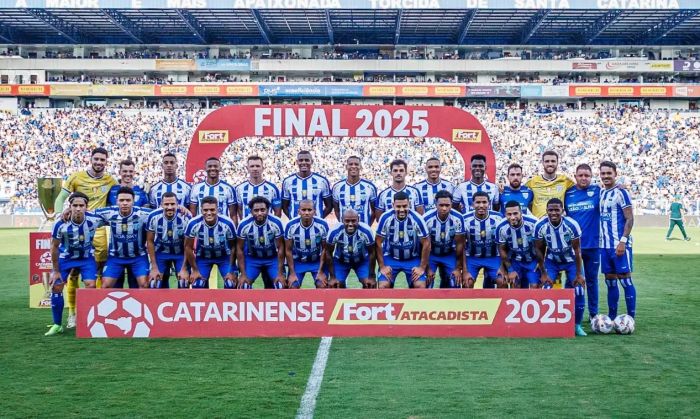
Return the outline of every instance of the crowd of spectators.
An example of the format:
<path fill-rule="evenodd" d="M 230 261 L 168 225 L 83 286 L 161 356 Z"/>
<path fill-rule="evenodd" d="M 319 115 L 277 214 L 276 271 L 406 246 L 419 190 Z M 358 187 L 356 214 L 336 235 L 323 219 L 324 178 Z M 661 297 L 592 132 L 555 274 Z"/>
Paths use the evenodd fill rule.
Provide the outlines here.
<path fill-rule="evenodd" d="M 618 164 L 620 173 L 633 195 L 637 212 L 656 213 L 665 211 L 671 198 L 678 194 L 691 213 L 700 214 L 700 117 L 672 112 L 632 108 L 615 108 L 586 111 L 565 111 L 543 112 L 542 108 L 514 109 L 492 109 L 473 107 L 467 109 L 481 121 L 490 136 L 497 158 L 496 182 L 504 182 L 505 168 L 514 161 L 523 165 L 526 177 L 541 172 L 540 154 L 552 148 L 561 154 L 560 171 L 571 176 L 577 164 L 586 162 L 596 167 L 601 160 L 610 159 Z M 138 183 L 151 184 L 160 178 L 160 157 L 169 150 L 180 157 L 180 175 L 184 176 L 184 161 L 194 130 L 209 111 L 200 109 L 150 110 L 121 110 L 98 108 L 85 108 L 70 110 L 25 110 L 17 114 L 0 113 L 0 180 L 16 183 L 16 192 L 9 202 L 0 207 L 0 213 L 20 212 L 37 208 L 36 177 L 62 176 L 87 167 L 91 148 L 100 145 L 111 150 L 108 171 L 116 175 L 119 160 L 130 158 L 136 162 Z M 364 175 L 383 189 L 389 183 L 388 164 L 394 157 L 409 161 L 409 183 L 417 182 L 424 177 L 423 164 L 430 156 L 438 156 L 443 163 L 443 177 L 452 181 L 464 179 L 464 164 L 454 148 L 447 142 L 434 138 L 355 139 L 351 138 L 245 138 L 233 143 L 222 156 L 223 177 L 233 184 L 245 179 L 245 158 L 256 153 L 264 158 L 267 178 L 276 183 L 295 171 L 295 154 L 302 149 L 312 150 L 315 158 L 314 169 L 334 182 L 344 178 L 344 158 L 354 154 L 362 157 Z"/>

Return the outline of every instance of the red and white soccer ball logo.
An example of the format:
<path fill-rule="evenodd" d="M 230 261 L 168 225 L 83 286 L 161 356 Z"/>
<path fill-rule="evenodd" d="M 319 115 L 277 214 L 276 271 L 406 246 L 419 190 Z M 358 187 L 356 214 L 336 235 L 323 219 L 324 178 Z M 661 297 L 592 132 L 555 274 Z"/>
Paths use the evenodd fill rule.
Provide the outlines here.
<path fill-rule="evenodd" d="M 102 337 L 149 337 L 154 318 L 149 308 L 131 296 L 126 292 L 111 292 L 101 301 L 96 305 L 90 308 L 87 318 L 87 324 L 91 337 L 95 338 Z"/>
<path fill-rule="evenodd" d="M 201 169 L 199 170 L 198 170 L 194 173 L 193 178 L 194 183 L 198 183 L 203 181 L 207 178 L 207 174 L 205 170 Z"/>

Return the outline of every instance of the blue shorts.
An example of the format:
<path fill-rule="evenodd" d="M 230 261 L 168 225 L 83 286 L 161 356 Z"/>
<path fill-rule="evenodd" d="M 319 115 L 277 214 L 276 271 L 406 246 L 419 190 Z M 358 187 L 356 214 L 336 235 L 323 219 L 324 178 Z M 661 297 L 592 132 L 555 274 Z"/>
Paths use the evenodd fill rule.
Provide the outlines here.
<path fill-rule="evenodd" d="M 573 282 L 576 276 L 576 263 L 572 262 L 560 263 L 552 261 L 549 259 L 545 259 L 545 269 L 549 277 L 554 281 L 557 277 L 560 272 L 565 271 L 566 276 L 565 288 L 573 288 Z"/>
<path fill-rule="evenodd" d="M 386 266 L 392 267 L 392 279 L 390 282 L 393 286 L 399 273 L 403 272 L 405 274 L 407 283 L 410 289 L 413 283 L 411 279 L 413 268 L 419 267 L 421 263 L 420 258 L 416 258 L 407 260 L 398 260 L 394 259 L 386 255 L 384 261 Z M 389 280 L 380 272 L 378 276 L 378 282 L 387 281 Z M 426 275 L 422 275 L 417 281 L 426 281 L 427 279 Z"/>
<path fill-rule="evenodd" d="M 476 279 L 480 270 L 484 268 L 484 276 L 485 280 L 495 281 L 498 275 L 498 271 L 501 265 L 500 257 L 487 257 L 483 258 L 467 256 L 467 269 L 471 276 Z"/>
<path fill-rule="evenodd" d="M 511 264 L 511 270 L 517 273 L 519 277 L 520 281 L 520 288 L 527 288 L 525 284 L 531 285 L 540 283 L 540 274 L 537 268 L 537 261 L 525 262 L 520 262 L 512 259 Z"/>
<path fill-rule="evenodd" d="M 298 285 L 300 288 L 307 273 L 311 273 L 315 285 L 316 278 L 318 273 L 318 268 L 321 261 L 311 262 L 301 262 L 294 260 L 294 269 L 297 277 Z"/>
<path fill-rule="evenodd" d="M 221 258 L 215 258 L 211 259 L 207 258 L 197 258 L 196 262 L 200 273 L 203 280 L 208 281 L 213 266 L 216 264 L 222 277 L 233 271 L 230 262 L 230 256 L 227 255 Z"/>
<path fill-rule="evenodd" d="M 439 273 L 440 277 L 440 286 L 443 287 L 455 288 L 455 278 L 452 278 L 452 274 L 456 267 L 457 263 L 456 258 L 456 253 L 445 255 L 440 255 L 440 256 L 431 254 L 429 260 L 430 270 L 435 274 Z"/>
<path fill-rule="evenodd" d="M 615 253 L 615 249 L 601 249 L 601 271 L 605 274 L 625 274 L 633 272 L 633 256 L 631 247 L 627 246 L 623 255 L 618 257 Z"/>
<path fill-rule="evenodd" d="M 156 253 L 156 262 L 158 269 L 163 275 L 163 280 L 167 280 L 173 272 L 170 270 L 173 265 L 175 270 L 174 273 L 177 274 L 181 270 L 184 263 L 184 255 L 174 255 L 162 253 Z"/>
<path fill-rule="evenodd" d="M 245 256 L 245 270 L 246 275 L 251 282 L 253 282 L 262 274 L 266 274 L 272 281 L 277 277 L 278 269 L 278 260 L 276 256 L 272 258 L 268 259 L 249 257 Z"/>
<path fill-rule="evenodd" d="M 113 278 L 117 279 L 123 276 L 126 269 L 128 267 L 136 278 L 147 276 L 149 271 L 149 264 L 147 256 L 144 255 L 130 258 L 122 258 L 109 256 L 104 269 L 103 278 Z"/>
<path fill-rule="evenodd" d="M 358 280 L 366 280 L 369 276 L 369 260 L 364 261 L 356 264 L 346 264 L 334 259 L 333 263 L 334 263 L 335 278 L 341 283 L 345 283 L 349 275 L 351 270 L 354 270 Z"/>
<path fill-rule="evenodd" d="M 94 258 L 83 258 L 81 259 L 59 259 L 60 281 L 55 284 L 58 285 L 66 282 L 70 274 L 73 269 L 80 273 L 82 282 L 87 280 L 92 281 L 96 280 L 97 274 L 97 266 Z"/>

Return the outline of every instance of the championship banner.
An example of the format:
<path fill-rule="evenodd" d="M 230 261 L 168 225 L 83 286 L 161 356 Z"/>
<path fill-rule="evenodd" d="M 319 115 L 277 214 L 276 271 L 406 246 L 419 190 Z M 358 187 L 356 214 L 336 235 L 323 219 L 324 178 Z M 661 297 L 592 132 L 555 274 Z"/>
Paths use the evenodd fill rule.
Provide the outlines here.
<path fill-rule="evenodd" d="M 449 289 L 413 290 L 364 290 L 360 289 L 326 290 L 130 290 L 79 289 L 77 296 L 77 336 L 83 338 L 129 338 L 142 337 L 165 338 L 256 337 L 372 337 L 377 336 L 400 337 L 505 337 L 574 338 L 573 290 L 499 290 Z"/>
<path fill-rule="evenodd" d="M 50 308 L 50 292 L 49 281 L 52 268 L 51 251 L 51 232 L 30 232 L 29 243 L 30 241 L 29 262 L 29 308 Z"/>
<path fill-rule="evenodd" d="M 487 174 L 490 179 L 495 179 L 495 155 L 487 132 L 478 120 L 471 114 L 455 107 L 425 106 L 409 106 L 295 105 L 263 106 L 238 105 L 220 108 L 206 116 L 194 133 L 188 152 L 186 164 L 186 179 L 191 182 L 196 172 L 203 169 L 206 159 L 212 156 L 220 157 L 231 143 L 243 137 L 369 137 L 368 141 L 379 141 L 387 137 L 436 137 L 451 143 L 460 154 L 467 168 L 472 155 L 481 154 L 487 157 Z M 467 169 L 464 176 L 470 176 Z"/>

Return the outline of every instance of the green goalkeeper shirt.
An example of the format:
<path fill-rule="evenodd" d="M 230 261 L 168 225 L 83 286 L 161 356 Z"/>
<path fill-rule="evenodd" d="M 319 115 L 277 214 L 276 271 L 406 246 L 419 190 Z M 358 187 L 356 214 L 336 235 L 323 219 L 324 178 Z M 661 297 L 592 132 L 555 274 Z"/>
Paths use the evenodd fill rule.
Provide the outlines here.
<path fill-rule="evenodd" d="M 682 220 L 682 217 L 681 210 L 683 207 L 681 203 L 677 202 L 673 202 L 671 205 L 670 210 L 670 219 L 673 220 Z"/>

